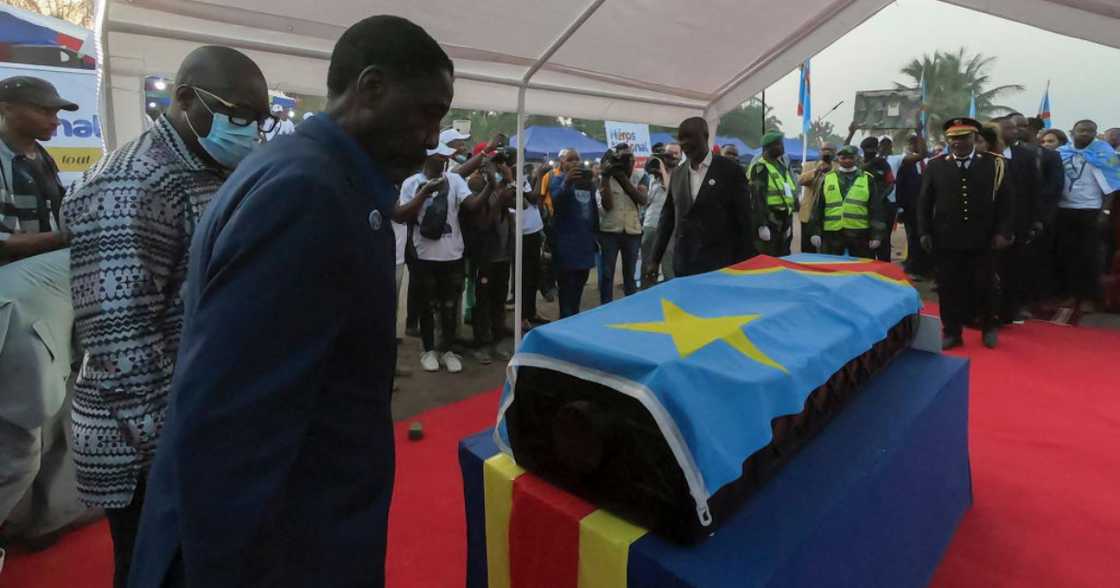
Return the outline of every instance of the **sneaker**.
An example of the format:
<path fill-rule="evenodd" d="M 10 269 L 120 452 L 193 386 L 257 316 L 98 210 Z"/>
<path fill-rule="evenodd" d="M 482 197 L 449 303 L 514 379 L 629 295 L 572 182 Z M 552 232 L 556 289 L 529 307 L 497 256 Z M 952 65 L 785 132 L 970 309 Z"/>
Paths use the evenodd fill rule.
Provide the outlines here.
<path fill-rule="evenodd" d="M 508 362 L 511 358 L 510 353 L 499 347 L 493 346 L 490 350 L 490 354 L 496 359 L 503 362 Z"/>
<path fill-rule="evenodd" d="M 493 361 L 493 357 L 490 350 L 489 346 L 485 346 L 474 352 L 474 357 L 480 364 L 485 365 L 490 365 Z"/>
<path fill-rule="evenodd" d="M 461 358 L 453 352 L 449 351 L 442 355 L 442 360 L 449 373 L 458 373 L 462 371 Z"/>
<path fill-rule="evenodd" d="M 436 351 L 427 351 L 422 354 L 420 359 L 421 365 L 426 372 L 435 372 L 439 371 L 439 363 Z"/>

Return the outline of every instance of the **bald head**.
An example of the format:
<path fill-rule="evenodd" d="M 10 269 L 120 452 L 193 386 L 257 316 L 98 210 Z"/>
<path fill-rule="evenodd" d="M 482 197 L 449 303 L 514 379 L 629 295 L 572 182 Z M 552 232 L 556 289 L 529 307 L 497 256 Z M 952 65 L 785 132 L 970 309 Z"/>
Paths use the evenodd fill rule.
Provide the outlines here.
<path fill-rule="evenodd" d="M 190 52 L 182 63 L 176 76 L 172 104 L 167 113 L 168 118 L 191 150 L 207 161 L 214 162 L 211 154 L 201 147 L 198 138 L 209 136 L 215 114 L 225 115 L 231 121 L 247 121 L 254 126 L 267 119 L 269 112 L 267 83 L 259 67 L 246 55 L 234 49 L 220 46 L 204 46 Z M 227 161 L 222 167 L 231 167 Z"/>
<path fill-rule="evenodd" d="M 678 128 L 678 140 L 684 153 L 694 165 L 699 165 L 707 156 L 708 152 L 709 128 L 707 122 L 701 117 L 692 117 L 683 121 Z"/>

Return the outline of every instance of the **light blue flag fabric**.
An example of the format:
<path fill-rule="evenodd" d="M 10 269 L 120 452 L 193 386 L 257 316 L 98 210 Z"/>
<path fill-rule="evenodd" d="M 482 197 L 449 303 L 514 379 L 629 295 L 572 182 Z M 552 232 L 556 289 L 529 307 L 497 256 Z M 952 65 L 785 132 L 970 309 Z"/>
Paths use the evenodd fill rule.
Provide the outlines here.
<path fill-rule="evenodd" d="M 1069 165 L 1077 154 L 1083 156 L 1087 162 L 1101 171 L 1112 191 L 1120 191 L 1120 156 L 1107 142 L 1095 138 L 1085 149 L 1077 149 L 1072 142 L 1058 148 L 1064 164 Z"/>
<path fill-rule="evenodd" d="M 648 290 L 531 331 L 512 360 L 500 407 L 496 436 L 499 446 L 511 454 L 503 415 L 512 402 L 518 367 L 529 366 L 554 370 L 603 385 L 639 400 L 657 423 L 685 475 L 702 523 L 710 522 L 706 503 L 711 494 L 741 475 L 743 461 L 772 441 L 771 419 L 801 412 L 809 394 L 849 361 L 868 350 L 904 318 L 921 309 L 920 295 L 906 282 L 870 272 L 826 270 L 813 265 L 825 263 L 858 263 L 863 260 L 812 254 L 780 260 L 761 256 L 727 270 L 671 280 Z"/>

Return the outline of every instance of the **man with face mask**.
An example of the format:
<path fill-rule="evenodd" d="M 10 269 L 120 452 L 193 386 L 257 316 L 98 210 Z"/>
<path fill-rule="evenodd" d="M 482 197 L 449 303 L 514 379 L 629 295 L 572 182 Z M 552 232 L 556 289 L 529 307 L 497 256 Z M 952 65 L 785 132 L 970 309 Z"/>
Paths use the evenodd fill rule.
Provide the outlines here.
<path fill-rule="evenodd" d="M 183 318 L 182 287 L 186 279 L 188 249 L 197 221 L 230 171 L 251 151 L 261 132 L 275 123 L 268 111 L 267 84 L 258 66 L 244 54 L 226 47 L 204 46 L 187 55 L 177 75 L 171 108 L 149 130 L 104 158 L 75 184 L 63 204 L 64 219 L 71 232 L 72 291 L 77 336 L 85 354 L 75 388 L 73 423 L 79 491 L 85 503 L 106 509 L 114 545 L 115 585 L 123 587 L 138 525 L 147 474 L 157 446 L 166 411 Z"/>
<path fill-rule="evenodd" d="M 770 131 L 762 137 L 762 155 L 753 161 L 747 171 L 749 182 L 752 205 L 753 232 L 758 253 L 778 257 L 790 255 L 794 214 L 798 211 L 798 203 L 794 193 L 797 186 L 788 167 L 788 160 L 785 156 L 783 136 L 779 131 Z"/>
<path fill-rule="evenodd" d="M 801 251 L 809 253 L 820 252 L 819 235 L 815 243 L 808 227 L 816 210 L 822 182 L 825 175 L 832 170 L 836 153 L 836 146 L 831 143 L 826 143 L 820 147 L 821 160 L 806 163 L 798 179 L 798 183 L 804 189 L 799 212 L 799 221 L 802 227 L 801 234 Z"/>
<path fill-rule="evenodd" d="M 191 248 L 182 348 L 163 440 L 152 470 L 131 582 L 132 587 L 191 586 L 213 588 L 259 586 L 383 586 L 388 506 L 392 494 L 394 446 L 390 402 L 396 351 L 394 332 L 395 238 L 391 223 L 400 183 L 415 173 L 438 143 L 439 126 L 452 101 L 454 65 L 436 41 L 416 24 L 395 16 L 372 16 L 348 28 L 334 45 L 327 76 L 327 110 L 298 126 L 295 134 L 262 148 L 239 167 L 222 187 L 200 222 Z"/>
<path fill-rule="evenodd" d="M 931 159 L 923 176 L 923 183 L 918 202 L 917 217 L 921 246 L 935 258 L 943 331 L 943 348 L 949 349 L 963 345 L 962 326 L 976 317 L 983 332 L 983 345 L 993 349 L 998 343 L 996 312 L 994 253 L 1006 249 L 1014 237 L 1014 198 L 1011 180 L 1006 177 L 1006 167 L 1002 157 L 976 150 L 975 139 L 982 125 L 973 119 L 962 117 L 947 120 L 943 128 L 951 150 L 950 155 Z"/>
<path fill-rule="evenodd" d="M 846 145 L 838 152 L 836 168 L 824 174 L 820 186 L 821 195 L 818 199 L 807 230 L 810 235 L 811 244 L 828 254 L 870 258 L 874 249 L 887 231 L 882 194 L 872 175 L 861 168 L 858 162 L 859 152 L 854 146 Z"/>

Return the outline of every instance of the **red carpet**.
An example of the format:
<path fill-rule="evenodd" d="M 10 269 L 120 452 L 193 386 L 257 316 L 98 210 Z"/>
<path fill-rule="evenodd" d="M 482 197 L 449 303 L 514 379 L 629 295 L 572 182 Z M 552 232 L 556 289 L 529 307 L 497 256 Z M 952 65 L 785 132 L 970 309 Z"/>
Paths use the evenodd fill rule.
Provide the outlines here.
<path fill-rule="evenodd" d="M 1120 333 L 1032 323 L 1004 331 L 997 351 L 982 348 L 977 332 L 966 332 L 966 347 L 961 354 L 972 357 L 971 444 L 975 506 L 966 516 L 933 581 L 934 587 L 1091 587 L 1120 585 L 1120 392 Z M 496 393 L 489 393 L 423 414 L 426 439 L 415 443 L 405 440 L 405 423 L 398 424 L 398 470 L 390 529 L 388 585 L 394 587 L 463 587 L 465 554 L 464 519 L 456 446 L 458 439 L 492 425 L 496 409 Z M 2 588 L 35 588 L 108 587 L 111 574 L 107 531 L 103 522 L 72 533 L 47 552 L 11 556 L 0 578 Z"/>

